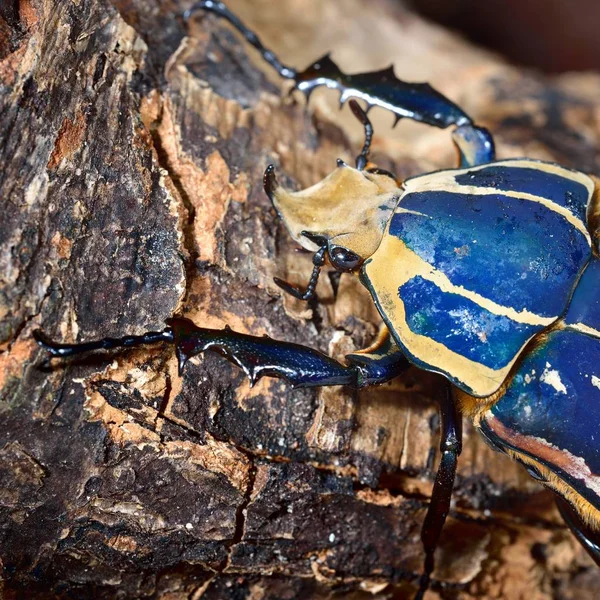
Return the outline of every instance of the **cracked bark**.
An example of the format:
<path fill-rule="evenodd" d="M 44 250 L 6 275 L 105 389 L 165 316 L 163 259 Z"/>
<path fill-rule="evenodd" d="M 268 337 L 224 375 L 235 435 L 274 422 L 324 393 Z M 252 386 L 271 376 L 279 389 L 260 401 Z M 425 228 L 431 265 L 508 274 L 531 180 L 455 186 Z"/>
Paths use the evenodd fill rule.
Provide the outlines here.
<path fill-rule="evenodd" d="M 365 292 L 348 276 L 320 279 L 319 302 L 309 306 L 282 296 L 271 280 L 274 274 L 302 283 L 310 271 L 310 258 L 295 253 L 261 190 L 264 166 L 275 161 L 284 184 L 306 187 L 330 171 L 338 156 L 350 161 L 359 142 L 360 129 L 327 93 L 316 94 L 308 110 L 299 99 L 286 99 L 234 34 L 213 19 L 197 20 L 187 40 L 180 15 L 189 4 L 174 2 L 82 0 L 76 7 L 66 1 L 24 1 L 0 13 L 0 193 L 4 209 L 0 225 L 0 454 L 1 556 L 5 597 L 198 598 L 405 597 L 411 590 L 422 559 L 418 536 L 437 460 L 436 378 L 414 370 L 393 384 L 355 395 L 343 389 L 293 391 L 280 381 L 263 380 L 252 390 L 236 369 L 215 355 L 192 361 L 179 379 L 171 348 L 140 349 L 118 356 L 96 356 L 43 370 L 30 333 L 37 326 L 66 341 L 158 329 L 176 311 L 200 323 L 305 343 L 339 357 L 371 341 L 379 320 Z M 598 173 L 598 76 L 545 79 L 515 70 L 383 0 L 374 3 L 285 0 L 272 12 L 268 3 L 235 1 L 231 4 L 291 63 L 301 67 L 330 48 L 349 71 L 395 64 L 401 77 L 431 80 L 496 133 L 500 156 L 527 155 Z M 452 512 L 442 541 L 432 597 L 455 598 L 591 598 L 600 585 L 599 574 L 559 521 L 550 496 L 509 460 L 490 451 L 468 428 Z M 404 177 L 453 163 L 447 134 L 403 124 L 392 132 L 388 116 L 376 113 L 375 159 Z"/>

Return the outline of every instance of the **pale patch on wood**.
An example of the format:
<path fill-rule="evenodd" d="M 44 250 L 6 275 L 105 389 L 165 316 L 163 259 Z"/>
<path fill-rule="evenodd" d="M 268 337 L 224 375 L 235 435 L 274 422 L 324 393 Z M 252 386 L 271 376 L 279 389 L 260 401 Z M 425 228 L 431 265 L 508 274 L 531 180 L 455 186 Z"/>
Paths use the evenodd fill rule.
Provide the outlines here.
<path fill-rule="evenodd" d="M 216 149 L 206 158 L 204 170 L 193 161 L 181 148 L 182 133 L 171 98 L 165 95 L 160 97 L 155 93 L 143 99 L 141 107 L 141 114 L 143 122 L 150 131 L 155 130 L 160 140 L 161 150 L 167 157 L 170 175 L 176 177 L 195 212 L 195 219 L 193 225 L 195 247 L 200 259 L 225 267 L 225 261 L 219 250 L 217 234 L 232 198 L 237 202 L 246 202 L 248 183 L 247 177 L 237 177 L 234 183 L 230 183 L 230 170 L 224 158 Z M 216 109 L 217 114 L 224 115 L 220 111 L 225 107 L 221 106 Z M 202 112 L 202 118 L 208 121 L 209 115 Z M 216 96 L 210 92 L 211 97 Z"/>
<path fill-rule="evenodd" d="M 437 440 L 429 428 L 428 417 L 436 410 L 428 405 L 425 398 L 421 399 L 414 393 L 405 395 L 401 402 L 397 392 L 388 392 L 385 385 L 375 389 L 361 392 L 356 407 L 355 424 L 351 446 L 354 451 L 364 453 L 384 463 L 404 469 L 417 466 L 424 468 L 430 447 L 437 445 Z"/>
<path fill-rule="evenodd" d="M 369 291 L 361 284 L 356 275 L 348 273 L 342 273 L 340 279 L 335 303 L 326 306 L 332 323 L 336 325 L 342 325 L 347 319 L 358 318 L 368 323 L 374 324 L 373 331 L 374 336 L 377 330 L 378 325 L 383 322 L 373 302 Z"/>
<path fill-rule="evenodd" d="M 118 552 L 125 553 L 136 552 L 138 549 L 138 544 L 134 538 L 130 536 L 122 535 L 117 535 L 108 539 L 107 546 L 114 550 Z"/>
<path fill-rule="evenodd" d="M 320 389 L 318 393 L 319 404 L 312 423 L 305 436 L 309 446 L 318 448 L 326 452 L 338 452 L 346 449 L 344 439 L 338 433 L 339 424 L 352 418 L 354 410 L 352 395 L 339 385 Z"/>
<path fill-rule="evenodd" d="M 103 498 L 95 497 L 79 511 L 82 516 L 92 519 L 100 523 L 104 523 L 113 522 L 116 517 L 119 521 L 130 518 L 133 519 L 138 527 L 144 532 L 151 533 L 165 530 L 168 526 L 166 520 L 160 515 L 154 512 L 150 512 L 149 508 L 138 502 L 126 501 L 120 501 L 109 498 Z"/>
<path fill-rule="evenodd" d="M 38 346 L 29 334 L 20 336 L 7 350 L 8 342 L 0 346 L 0 391 L 12 379 L 20 379 L 23 375 L 25 369 L 31 362 L 33 356 Z"/>
<path fill-rule="evenodd" d="M 160 435 L 150 428 L 155 422 L 157 406 L 153 408 L 145 405 L 139 410 L 130 409 L 139 422 L 148 424 L 147 427 L 132 420 L 134 416 L 128 412 L 111 406 L 96 387 L 97 382 L 107 379 L 123 384 L 125 388 L 133 386 L 144 396 L 148 397 L 165 389 L 164 375 L 142 370 L 137 367 L 137 360 L 144 354 L 144 350 L 134 352 L 121 364 L 115 362 L 108 366 L 105 370 L 82 382 L 84 385 L 86 396 L 84 407 L 88 412 L 89 420 L 103 423 L 112 440 L 119 445 L 124 445 L 128 443 L 153 445 L 160 442 Z"/>
<path fill-rule="evenodd" d="M 263 377 L 257 381 L 255 385 L 251 387 L 249 380 L 245 378 L 240 386 L 235 390 L 235 401 L 242 410 L 247 411 L 251 409 L 249 405 L 250 400 L 260 397 L 268 399 L 276 397 L 276 392 L 275 388 L 280 385 L 277 379 L 270 377 Z"/>
<path fill-rule="evenodd" d="M 89 420 L 102 422 L 113 441 L 122 446 L 133 444 L 159 452 L 161 457 L 171 459 L 174 465 L 181 465 L 182 474 L 191 481 L 195 480 L 193 472 L 187 470 L 190 464 L 197 465 L 208 471 L 225 475 L 232 484 L 241 491 L 246 489 L 249 473 L 249 462 L 244 454 L 227 444 L 215 440 L 207 434 L 203 445 L 185 441 L 162 441 L 159 433 L 144 426 L 146 422 L 150 428 L 159 416 L 157 412 L 158 406 L 153 407 L 145 405 L 140 409 L 121 410 L 111 406 L 93 384 L 107 377 L 114 382 L 123 382 L 133 387 L 145 397 L 154 397 L 165 391 L 165 379 L 162 373 L 157 374 L 152 371 L 146 371 L 135 366 L 135 357 L 132 357 L 133 366 L 129 361 L 123 365 L 110 365 L 104 373 L 96 375 L 85 383 L 87 393 L 85 407 L 89 415 Z M 172 388 L 171 397 L 175 396 Z M 134 417 L 140 422 L 133 422 Z"/>
<path fill-rule="evenodd" d="M 102 422 L 104 426 L 114 443 L 123 446 L 130 444 L 144 445 L 148 444 L 152 445 L 160 443 L 160 436 L 155 432 L 149 429 L 131 421 L 131 417 L 126 411 L 120 410 L 110 405 L 98 391 L 94 390 L 88 395 L 85 403 L 85 407 L 89 414 L 89 420 Z"/>
<path fill-rule="evenodd" d="M 258 325 L 258 319 L 253 316 L 241 316 L 223 308 L 220 303 L 216 303 L 217 292 L 213 288 L 213 283 L 208 277 L 194 279 L 189 285 L 188 295 L 191 301 L 188 306 L 184 316 L 203 327 L 214 329 L 223 329 L 227 324 L 236 332 L 261 336 L 268 332 L 265 328 Z"/>
<path fill-rule="evenodd" d="M 51 242 L 54 247 L 59 258 L 68 260 L 70 257 L 73 244 L 72 240 L 69 239 L 63 236 L 57 231 L 52 238 Z"/>
<path fill-rule="evenodd" d="M 249 459 L 230 445 L 207 436 L 205 443 L 201 445 L 185 441 L 172 441 L 164 442 L 161 446 L 161 458 L 169 458 L 185 478 L 194 483 L 196 479 L 193 469 L 189 469 L 191 464 L 211 472 L 225 475 L 230 483 L 243 493 L 247 487 L 249 479 Z"/>
<path fill-rule="evenodd" d="M 366 503 L 387 507 L 391 506 L 398 507 L 407 500 L 401 496 L 394 496 L 387 490 L 375 490 L 366 488 L 357 491 L 356 498 Z"/>

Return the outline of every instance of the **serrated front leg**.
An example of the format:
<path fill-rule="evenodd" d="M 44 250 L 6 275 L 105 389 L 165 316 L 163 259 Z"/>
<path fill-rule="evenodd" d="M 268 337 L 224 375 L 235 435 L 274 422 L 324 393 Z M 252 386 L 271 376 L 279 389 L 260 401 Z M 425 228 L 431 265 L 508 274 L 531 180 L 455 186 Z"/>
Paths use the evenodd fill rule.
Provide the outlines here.
<path fill-rule="evenodd" d="M 79 344 L 61 344 L 54 342 L 39 331 L 34 332 L 34 336 L 39 345 L 50 354 L 50 358 L 65 358 L 98 350 L 106 350 L 132 347 L 163 342 L 174 343 L 181 375 L 188 360 L 192 357 L 207 351 L 216 352 L 243 370 L 253 385 L 260 377 L 267 376 L 284 379 L 296 387 L 309 387 L 339 385 L 358 387 L 385 382 L 400 374 L 410 365 L 395 345 L 390 344 L 366 355 L 349 355 L 349 365 L 344 365 L 316 350 L 297 344 L 275 340 L 267 336 L 259 337 L 236 332 L 227 327 L 221 330 L 198 327 L 188 319 L 178 317 L 167 320 L 168 327 L 160 332 L 151 332 L 138 336 L 127 336 L 120 338 L 110 338 Z"/>
<path fill-rule="evenodd" d="M 403 117 L 440 128 L 454 127 L 453 140 L 458 149 L 460 166 L 467 167 L 488 163 L 494 160 L 495 152 L 493 138 L 487 129 L 477 126 L 466 112 L 426 82 L 407 82 L 396 77 L 393 66 L 377 71 L 349 74 L 341 70 L 328 53 L 301 71 L 282 63 L 274 52 L 264 46 L 258 36 L 221 2 L 213 0 L 201 0 L 185 13 L 186 20 L 197 11 L 210 12 L 230 22 L 261 55 L 263 59 L 283 77 L 294 81 L 294 88 L 302 92 L 308 100 L 315 89 L 321 87 L 338 90 L 340 94 L 340 106 L 352 99 L 365 101 L 367 111 L 375 105 L 395 114 L 395 125 Z"/>

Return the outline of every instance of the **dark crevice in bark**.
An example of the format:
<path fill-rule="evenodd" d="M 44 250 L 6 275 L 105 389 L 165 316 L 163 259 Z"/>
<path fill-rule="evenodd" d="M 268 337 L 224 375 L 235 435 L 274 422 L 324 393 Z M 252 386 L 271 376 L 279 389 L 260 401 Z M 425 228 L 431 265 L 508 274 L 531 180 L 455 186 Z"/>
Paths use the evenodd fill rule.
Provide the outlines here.
<path fill-rule="evenodd" d="M 154 426 L 156 430 L 158 423 L 161 419 L 169 419 L 165 416 L 165 412 L 167 409 L 171 398 L 172 388 L 172 384 L 171 377 L 167 371 L 165 374 L 165 390 L 160 404 L 157 410 L 156 416 L 154 422 Z M 162 435 L 161 438 L 162 441 Z"/>
<path fill-rule="evenodd" d="M 236 509 L 235 520 L 235 528 L 233 536 L 226 544 L 227 552 L 225 557 L 217 566 L 211 578 L 202 586 L 200 595 L 196 593 L 191 596 L 195 599 L 201 598 L 205 593 L 209 591 L 212 585 L 215 584 L 220 576 L 226 573 L 231 564 L 233 554 L 237 545 L 243 541 L 246 527 L 247 509 L 251 501 L 256 478 L 257 468 L 254 457 L 249 453 L 237 447 L 236 448 L 249 460 L 248 480 L 242 500 Z"/>
<path fill-rule="evenodd" d="M 168 154 L 164 148 L 159 130 L 164 114 L 164 105 L 161 99 L 160 113 L 157 120 L 150 127 L 150 134 L 160 167 L 165 170 L 180 196 L 187 214 L 187 219 L 182 223 L 183 227 L 183 237 L 184 247 L 189 256 L 185 259 L 186 275 L 186 291 L 183 300 L 184 304 L 190 289 L 190 285 L 194 277 L 197 273 L 197 263 L 200 255 L 196 245 L 194 234 L 194 224 L 196 217 L 196 210 L 189 196 L 181 179 L 172 165 Z"/>

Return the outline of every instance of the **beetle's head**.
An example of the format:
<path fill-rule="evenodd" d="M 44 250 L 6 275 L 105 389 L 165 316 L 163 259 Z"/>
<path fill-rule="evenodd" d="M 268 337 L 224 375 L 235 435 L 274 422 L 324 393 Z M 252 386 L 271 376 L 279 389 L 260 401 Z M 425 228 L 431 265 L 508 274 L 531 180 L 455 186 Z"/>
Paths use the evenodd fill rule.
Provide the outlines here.
<path fill-rule="evenodd" d="M 333 172 L 320 182 L 300 192 L 289 192 L 278 184 L 273 164 L 265 170 L 264 183 L 265 190 L 293 239 L 306 249 L 315 252 L 313 277 L 306 292 L 299 294 L 297 288 L 276 280 L 281 287 L 296 296 L 305 299 L 312 297 L 319 270 L 327 258 L 333 267 L 342 272 L 351 272 L 357 270 L 365 259 L 374 253 L 379 245 L 386 225 L 398 201 L 401 191 L 398 183 L 392 173 L 374 168 L 367 168 L 368 153 L 372 135 L 372 127 L 365 113 L 356 102 L 350 101 L 352 110 L 365 126 L 366 140 L 362 152 L 357 158 L 355 168 L 339 160 Z"/>

